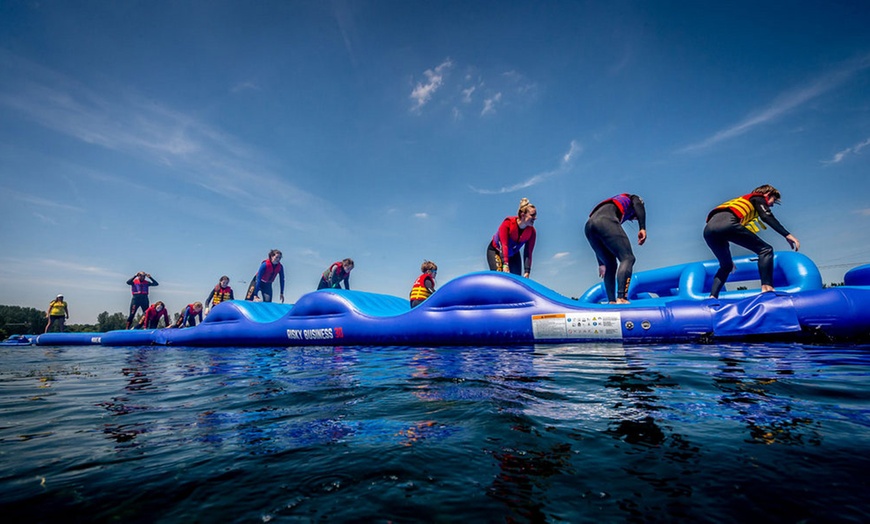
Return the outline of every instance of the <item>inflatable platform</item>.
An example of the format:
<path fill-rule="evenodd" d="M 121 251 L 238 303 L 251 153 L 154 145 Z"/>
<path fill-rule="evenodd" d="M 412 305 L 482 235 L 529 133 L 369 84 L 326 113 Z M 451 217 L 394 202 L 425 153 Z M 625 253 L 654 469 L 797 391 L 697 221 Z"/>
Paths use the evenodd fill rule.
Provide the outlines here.
<path fill-rule="evenodd" d="M 418 307 L 410 310 L 407 298 L 350 290 L 326 289 L 306 294 L 294 305 L 229 300 L 216 306 L 201 324 L 193 328 L 119 331 L 103 333 L 48 333 L 35 338 L 36 345 L 100 344 L 106 346 L 170 345 L 177 346 L 409 345 L 414 346 L 463 345 L 518 345 L 602 341 L 635 343 L 688 342 L 723 340 L 754 340 L 870 341 L 870 266 L 862 266 L 848 272 L 845 286 L 823 289 L 819 270 L 806 256 L 786 251 L 775 255 L 775 292 L 761 294 L 758 289 L 723 292 L 719 299 L 705 298 L 717 266 L 714 262 L 701 262 L 636 273 L 629 291 L 630 305 L 603 304 L 603 291 L 596 285 L 578 299 L 568 298 L 529 279 L 498 272 L 475 272 L 447 282 Z M 736 270 L 729 282 L 757 279 L 756 259 L 750 257 L 735 259 Z"/>

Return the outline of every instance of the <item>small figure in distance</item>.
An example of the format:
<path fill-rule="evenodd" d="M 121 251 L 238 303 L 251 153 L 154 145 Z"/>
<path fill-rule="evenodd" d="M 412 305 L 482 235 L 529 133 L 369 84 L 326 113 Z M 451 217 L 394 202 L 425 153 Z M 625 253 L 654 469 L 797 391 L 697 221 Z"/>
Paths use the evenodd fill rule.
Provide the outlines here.
<path fill-rule="evenodd" d="M 645 204 L 640 196 L 624 193 L 602 201 L 593 208 L 585 225 L 585 235 L 595 253 L 599 266 L 599 275 L 603 281 L 609 304 L 626 304 L 630 303 L 626 298 L 632 275 L 635 258 L 633 254 L 630 241 L 622 226 L 626 221 L 634 220 L 638 222 L 638 245 L 643 245 L 647 239 L 645 220 Z"/>
<path fill-rule="evenodd" d="M 44 333 L 48 333 L 56 324 L 58 327 L 58 331 L 62 333 L 65 331 L 65 322 L 69 317 L 69 311 L 68 304 L 65 302 L 62 294 L 58 294 L 55 299 L 51 301 L 46 312 L 46 316 L 48 320 L 46 326 Z"/>
<path fill-rule="evenodd" d="M 410 292 L 410 307 L 413 308 L 420 304 L 435 292 L 435 279 L 437 272 L 437 265 L 431 261 L 427 260 L 422 263 L 421 268 L 422 273 L 415 281 Z"/>
<path fill-rule="evenodd" d="M 759 230 L 766 224 L 783 236 L 794 250 L 799 251 L 800 241 L 787 231 L 775 217 L 770 208 L 779 202 L 781 197 L 780 192 L 771 185 L 767 184 L 758 187 L 750 193 L 728 201 L 714 208 L 708 215 L 703 233 L 705 241 L 719 262 L 719 268 L 714 278 L 710 294 L 710 298 L 717 298 L 734 267 L 729 243 L 733 243 L 749 250 L 758 255 L 758 266 L 762 293 L 774 291 L 773 282 L 773 248 L 758 236 Z"/>
<path fill-rule="evenodd" d="M 532 260 L 532 255 L 536 240 L 536 232 L 534 225 L 536 218 L 536 207 L 530 203 L 527 198 L 521 198 L 517 215 L 505 218 L 487 246 L 486 256 L 490 270 L 508 272 L 529 278 Z M 519 255 L 522 249 L 524 256 Z"/>
<path fill-rule="evenodd" d="M 349 279 L 350 273 L 354 268 L 354 261 L 350 258 L 346 258 L 341 261 L 335 262 L 329 266 L 327 270 L 323 272 L 317 289 L 337 288 L 341 289 L 341 283 L 344 282 L 344 289 L 349 290 Z"/>
<path fill-rule="evenodd" d="M 197 316 L 200 322 L 202 322 L 203 314 L 202 315 L 203 308 L 203 304 L 198 301 L 188 305 L 182 310 L 178 319 L 173 327 L 177 328 L 190 327 L 195 327 L 197 323 Z"/>
<path fill-rule="evenodd" d="M 144 271 L 140 271 L 126 282 L 131 286 L 132 296 L 130 311 L 126 325 L 126 329 L 130 329 L 132 325 L 135 315 L 141 307 L 143 313 L 149 306 L 149 286 L 159 286 L 158 282 L 149 274 L 145 273 Z"/>
<path fill-rule="evenodd" d="M 284 303 L 284 291 L 285 283 L 284 268 L 280 262 L 283 256 L 280 250 L 273 249 L 269 251 L 266 259 L 262 262 L 257 273 L 250 284 L 246 295 L 245 300 L 252 301 L 260 301 L 259 293 L 262 295 L 262 301 L 267 302 L 272 302 L 273 292 L 272 284 L 276 277 L 279 277 L 280 287 L 280 302 Z"/>
<path fill-rule="evenodd" d="M 148 307 L 139 322 L 136 328 L 143 329 L 158 329 L 161 317 L 164 321 L 164 327 L 171 327 L 171 321 L 167 310 L 164 303 L 161 301 L 156 301 L 154 304 Z"/>
<path fill-rule="evenodd" d="M 229 285 L 229 277 L 225 275 L 220 277 L 219 282 L 210 292 L 205 302 L 206 306 L 205 311 L 206 316 L 210 312 L 211 308 L 222 302 L 230 300 L 234 300 L 234 294 L 232 289 Z"/>

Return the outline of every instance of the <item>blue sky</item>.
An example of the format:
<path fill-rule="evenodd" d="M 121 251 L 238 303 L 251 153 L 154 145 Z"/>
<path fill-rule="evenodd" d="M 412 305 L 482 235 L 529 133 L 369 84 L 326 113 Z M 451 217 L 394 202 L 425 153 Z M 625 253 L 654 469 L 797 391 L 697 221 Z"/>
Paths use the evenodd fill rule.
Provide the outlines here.
<path fill-rule="evenodd" d="M 538 206 L 538 237 L 531 277 L 570 297 L 598 282 L 595 259 L 581 229 L 595 203 L 620 191 L 640 194 L 648 204 L 648 242 L 636 250 L 636 271 L 712 258 L 701 236 L 706 213 L 718 203 L 768 182 L 781 190 L 784 202 L 774 212 L 821 268 L 825 282 L 840 281 L 849 264 L 870 262 L 870 6 L 865 2 L 698 2 L 308 1 L 82 2 L 1 0 L 0 17 L 0 304 L 45 307 L 59 291 L 66 295 L 74 322 L 93 323 L 101 311 L 127 311 L 131 294 L 124 281 L 141 269 L 161 282 L 151 293 L 174 311 L 205 296 L 224 273 L 240 295 L 270 248 L 282 249 L 287 270 L 287 302 L 315 289 L 321 272 L 335 259 L 355 258 L 351 288 L 405 297 L 425 258 L 439 264 L 438 286 L 465 273 L 485 269 L 485 244 L 504 217 L 514 214 L 522 196 Z M 780 251 L 789 246 L 770 229 L 761 234 Z"/>

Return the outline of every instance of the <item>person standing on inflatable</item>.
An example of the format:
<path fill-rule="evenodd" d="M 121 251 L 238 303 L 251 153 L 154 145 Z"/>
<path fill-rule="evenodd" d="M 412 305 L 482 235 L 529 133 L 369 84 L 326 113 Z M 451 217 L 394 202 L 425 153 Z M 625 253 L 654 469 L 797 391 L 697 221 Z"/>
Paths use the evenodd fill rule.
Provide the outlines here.
<path fill-rule="evenodd" d="M 134 317 L 140 308 L 145 312 L 149 306 L 149 286 L 159 286 L 157 281 L 149 274 L 145 273 L 144 271 L 140 271 L 126 282 L 131 286 L 132 296 L 130 311 L 126 325 L 126 329 L 130 329 L 133 324 Z"/>
<path fill-rule="evenodd" d="M 354 261 L 350 258 L 346 258 L 341 261 L 335 262 L 323 273 L 317 289 L 336 288 L 341 288 L 341 283 L 343 280 L 344 288 L 349 290 L 349 280 L 350 272 L 354 267 Z"/>
<path fill-rule="evenodd" d="M 434 262 L 426 260 L 421 266 L 421 270 L 422 274 L 415 281 L 410 292 L 410 307 L 413 308 L 419 305 L 435 292 L 435 277 L 437 273 L 437 266 Z"/>
<path fill-rule="evenodd" d="M 219 282 L 210 292 L 205 302 L 206 306 L 205 313 L 207 315 L 211 308 L 220 303 L 230 300 L 234 300 L 234 294 L 232 289 L 229 285 L 229 277 L 225 275 L 220 277 Z"/>
<path fill-rule="evenodd" d="M 280 302 L 284 303 L 284 292 L 285 282 L 284 269 L 280 261 L 283 255 L 280 250 L 272 249 L 268 254 L 267 258 L 262 262 L 258 271 L 249 287 L 245 300 L 254 301 L 260 300 L 258 294 L 262 293 L 262 301 L 267 302 L 272 302 L 273 291 L 272 284 L 276 277 L 279 277 L 280 287 Z"/>
<path fill-rule="evenodd" d="M 603 280 L 609 304 L 626 304 L 630 302 L 626 298 L 632 275 L 635 258 L 632 251 L 631 243 L 621 225 L 627 221 L 637 220 L 639 229 L 637 237 L 639 245 L 643 245 L 647 239 L 645 220 L 645 205 L 640 196 L 624 193 L 600 202 L 591 212 L 585 226 L 585 235 L 595 253 L 599 266 L 599 275 Z"/>
<path fill-rule="evenodd" d="M 48 333 L 53 326 L 57 323 L 59 332 L 65 332 L 65 322 L 69 317 L 69 311 L 68 304 L 65 302 L 62 294 L 58 294 L 54 300 L 50 303 L 46 313 L 48 320 L 44 333 Z"/>
<path fill-rule="evenodd" d="M 487 260 L 490 270 L 508 272 L 529 278 L 532 260 L 532 255 L 536 240 L 536 232 L 534 225 L 536 218 L 536 209 L 527 198 L 521 198 L 517 216 L 507 217 L 503 220 L 496 233 L 488 244 L 486 254 Z M 519 255 L 522 249 L 524 256 Z"/>
<path fill-rule="evenodd" d="M 768 184 L 758 187 L 753 192 L 728 201 L 714 208 L 708 215 L 703 233 L 705 241 L 719 262 L 719 268 L 714 278 L 710 294 L 710 298 L 717 298 L 734 267 L 729 243 L 733 243 L 749 250 L 758 255 L 758 267 L 762 292 L 773 292 L 773 248 L 756 234 L 767 225 L 785 238 L 794 251 L 799 251 L 800 241 L 787 231 L 771 212 L 771 206 L 779 203 L 781 196 L 779 190 Z"/>

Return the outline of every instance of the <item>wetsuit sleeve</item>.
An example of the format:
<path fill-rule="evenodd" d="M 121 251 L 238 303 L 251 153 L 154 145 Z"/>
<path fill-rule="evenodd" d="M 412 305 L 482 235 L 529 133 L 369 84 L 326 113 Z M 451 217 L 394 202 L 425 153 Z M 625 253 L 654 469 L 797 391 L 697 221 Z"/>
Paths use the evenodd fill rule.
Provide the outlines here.
<path fill-rule="evenodd" d="M 349 290 L 349 275 L 347 275 L 343 280 L 344 284 L 344 288 L 347 290 Z"/>
<path fill-rule="evenodd" d="M 170 325 L 170 318 L 168 312 L 168 310 L 164 307 L 162 314 L 163 317 L 166 325 L 168 328 Z"/>
<path fill-rule="evenodd" d="M 260 290 L 260 283 L 264 274 L 266 270 L 266 263 L 267 262 L 263 261 L 260 266 L 255 277 L 254 295 L 255 297 Z M 282 281 L 283 283 L 283 278 Z"/>
<path fill-rule="evenodd" d="M 529 239 L 526 243 L 524 250 L 525 264 L 525 272 L 531 273 L 530 272 L 532 265 L 532 256 L 536 241 L 536 229 L 532 226 L 528 226 L 533 228 L 531 235 Z"/>
<path fill-rule="evenodd" d="M 204 303 L 204 304 L 211 305 L 212 301 L 213 298 L 215 293 L 215 289 L 213 288 L 212 288 Z"/>
<path fill-rule="evenodd" d="M 150 283 L 150 285 L 154 286 L 158 286 L 159 284 L 153 277 L 149 277 Z"/>
<path fill-rule="evenodd" d="M 749 199 L 758 213 L 760 219 L 778 233 L 784 237 L 788 236 L 790 234 L 784 227 L 775 217 L 766 202 L 763 196 L 754 196 Z"/>
<path fill-rule="evenodd" d="M 282 264 L 279 274 L 280 282 L 280 294 L 282 295 L 284 294 L 285 284 L 285 277 L 284 268 Z"/>
<path fill-rule="evenodd" d="M 427 290 L 432 294 L 435 290 L 435 283 L 433 278 L 428 278 L 424 280 L 424 284 Z"/>
<path fill-rule="evenodd" d="M 644 202 L 640 197 L 636 195 L 632 195 L 631 200 L 637 219 L 639 229 L 646 230 L 646 219 L 645 206 Z"/>
<path fill-rule="evenodd" d="M 232 289 L 230 287 L 229 298 L 230 300 L 234 300 L 234 294 Z"/>
<path fill-rule="evenodd" d="M 500 250 L 503 264 L 507 265 L 509 258 L 509 242 L 511 226 L 516 223 L 514 220 L 509 218 L 504 220 L 500 226 L 498 232 L 498 236 L 500 244 Z"/>
<path fill-rule="evenodd" d="M 126 283 L 131 286 L 133 285 L 133 282 L 135 278 L 135 276 L 133 277 L 131 277 Z"/>

